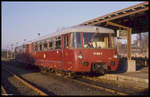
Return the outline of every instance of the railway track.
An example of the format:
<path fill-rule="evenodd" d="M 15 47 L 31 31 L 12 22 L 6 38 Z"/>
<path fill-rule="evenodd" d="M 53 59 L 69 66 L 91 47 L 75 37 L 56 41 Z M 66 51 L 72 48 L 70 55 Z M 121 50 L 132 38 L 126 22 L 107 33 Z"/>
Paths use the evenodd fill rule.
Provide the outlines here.
<path fill-rule="evenodd" d="M 92 87 L 98 89 L 103 90 L 107 92 L 111 93 L 115 95 L 129 95 L 127 93 L 118 91 L 110 88 L 107 88 L 103 86 L 92 84 L 91 83 L 79 80 L 73 80 L 76 82 L 81 84 L 86 85 L 90 87 Z"/>
<path fill-rule="evenodd" d="M 76 79 L 64 78 L 66 79 L 71 80 L 76 83 L 77 83 L 90 87 L 97 89 L 99 89 L 101 91 L 105 91 L 112 94 L 113 95 L 129 95 L 126 93 L 117 91 L 117 90 L 110 89 L 102 86 L 96 85 L 93 84 L 85 81 L 81 80 L 83 78 Z M 10 74 L 12 75 L 17 79 L 22 82 L 27 86 L 37 93 L 37 94 L 42 95 L 47 95 L 47 94 L 36 88 L 30 84 L 26 82 L 22 79 L 13 73 L 9 71 L 5 69 L 5 71 L 10 72 L 8 73 L 12 73 Z M 45 76 L 47 76 L 46 74 Z M 63 78 L 65 77 L 61 77 Z"/>
<path fill-rule="evenodd" d="M 102 83 L 106 83 L 110 84 L 113 83 L 118 87 L 124 87 L 126 89 L 130 89 L 130 92 L 133 91 L 135 92 L 136 90 L 138 92 L 139 90 L 139 92 L 144 90 L 144 88 L 138 86 L 134 86 L 134 88 L 132 84 L 132 86 L 127 85 L 125 82 L 114 81 L 103 79 L 101 79 L 94 77 L 83 76 L 83 78 L 88 80 Z M 131 91 L 131 89 L 132 89 L 132 90 Z"/>
<path fill-rule="evenodd" d="M 101 91 L 105 91 L 112 94 L 117 95 L 130 95 L 130 93 L 122 91 L 121 91 L 118 89 L 114 89 L 114 87 L 106 87 L 108 86 L 105 86 L 109 84 L 104 84 L 100 82 L 98 82 L 102 84 L 101 85 L 97 84 L 94 83 L 93 85 L 94 80 L 96 83 L 96 79 L 91 77 L 86 77 L 84 76 L 83 78 L 79 78 L 75 79 L 65 78 L 65 79 L 71 80 L 77 83 L 90 87 L 97 89 L 99 89 Z M 48 95 L 45 93 L 39 92 L 39 90 L 35 89 L 30 87 L 30 85 L 27 86 L 29 87 L 39 94 L 42 95 Z M 16 75 L 11 72 L 11 74 L 14 76 L 16 76 Z M 10 72 L 10 71 L 7 70 L 7 72 Z M 62 77 L 60 78 L 64 78 L 65 77 Z M 56 75 L 55 76 L 59 76 L 57 75 Z M 54 73 L 52 74 L 54 75 Z M 46 74 L 45 76 L 47 76 Z M 32 87 L 34 87 L 33 85 Z"/>
<path fill-rule="evenodd" d="M 1 94 L 4 95 L 8 95 L 6 91 L 2 85 L 1 86 Z"/>
<path fill-rule="evenodd" d="M 82 85 L 83 85 L 93 88 L 98 89 L 98 90 L 107 92 L 112 94 L 113 95 L 130 95 L 126 92 L 123 92 L 116 89 L 108 88 L 103 85 L 104 86 L 97 85 L 92 83 L 95 81 L 93 80 L 86 79 L 86 77 L 81 78 L 77 78 L 73 79 L 75 78 L 70 78 L 62 76 L 60 75 L 62 74 L 57 74 L 59 75 L 55 75 L 55 76 L 69 80 L 74 81 L 72 82 L 78 83 Z M 44 74 L 45 76 L 49 76 L 45 73 Z M 52 74 L 51 71 L 50 74 Z"/>
<path fill-rule="evenodd" d="M 21 82 L 24 86 L 29 88 L 31 90 L 37 95 L 43 96 L 47 96 L 48 94 L 42 91 L 29 83 L 21 78 L 21 77 L 18 76 L 12 72 L 3 67 L 3 71 L 4 70 L 10 74 L 11 76 L 12 74 L 12 77 L 16 79 L 16 80 L 20 82 L 17 83 Z M 6 91 L 2 85 L 1 87 L 3 95 L 8 95 L 7 91 L 6 93 L 7 89 Z"/>
<path fill-rule="evenodd" d="M 96 80 L 91 77 L 84 76 L 79 78 L 74 78 L 76 79 L 72 78 L 68 78 L 63 76 L 60 75 L 62 74 L 59 74 L 55 75 L 66 79 L 71 80 L 77 83 L 88 86 L 89 87 L 95 88 L 100 90 L 101 91 L 105 91 L 115 95 L 130 95 L 126 92 L 120 91 L 121 90 L 110 88 L 109 86 L 109 88 L 104 85 L 107 85 L 102 83 L 100 84 L 102 85 L 96 84 L 95 83 L 96 81 L 95 81 Z M 97 81 L 97 82 L 97 83 L 101 83 L 100 82 Z"/>
<path fill-rule="evenodd" d="M 71 77 L 71 81 L 72 80 L 75 82 L 91 87 L 98 89 L 103 90 L 110 93 L 117 95 L 144 95 L 140 93 L 142 92 L 140 91 L 144 91 L 144 89 L 139 87 L 133 86 L 128 86 L 127 84 L 118 82 L 119 83 L 115 82 L 112 82 L 108 80 L 107 79 L 107 83 L 106 80 L 102 80 L 95 77 L 83 76 L 78 78 L 72 79 Z M 61 75 L 57 75 L 55 76 L 59 76 Z M 64 78 L 66 78 L 65 76 Z"/>

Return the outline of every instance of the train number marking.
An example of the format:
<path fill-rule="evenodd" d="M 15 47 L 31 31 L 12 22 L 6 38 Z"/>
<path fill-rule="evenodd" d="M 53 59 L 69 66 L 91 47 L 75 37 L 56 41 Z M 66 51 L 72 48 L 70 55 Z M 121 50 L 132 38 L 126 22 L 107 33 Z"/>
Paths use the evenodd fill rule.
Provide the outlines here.
<path fill-rule="evenodd" d="M 93 52 L 93 55 L 102 55 L 102 52 Z"/>

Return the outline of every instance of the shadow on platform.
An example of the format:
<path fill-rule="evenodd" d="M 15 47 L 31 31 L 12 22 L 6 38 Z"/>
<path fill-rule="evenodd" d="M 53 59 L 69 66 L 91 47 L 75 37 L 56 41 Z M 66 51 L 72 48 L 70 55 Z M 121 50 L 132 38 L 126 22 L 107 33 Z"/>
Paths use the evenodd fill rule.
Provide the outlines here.
<path fill-rule="evenodd" d="M 123 59 L 119 59 L 119 63 L 118 67 L 116 71 L 112 71 L 108 73 L 110 74 L 114 74 L 125 73 L 126 72 L 128 67 L 127 64 L 127 59 L 125 58 L 121 58 Z M 143 62 L 135 60 L 136 62 L 136 71 L 138 71 L 144 68 L 145 67 L 146 67 L 144 63 L 143 65 Z"/>

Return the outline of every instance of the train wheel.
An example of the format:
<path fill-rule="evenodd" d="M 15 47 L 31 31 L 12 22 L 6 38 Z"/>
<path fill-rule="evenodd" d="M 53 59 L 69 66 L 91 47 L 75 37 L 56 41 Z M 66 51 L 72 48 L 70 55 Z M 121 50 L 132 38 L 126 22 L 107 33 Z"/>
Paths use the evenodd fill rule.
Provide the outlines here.
<path fill-rule="evenodd" d="M 40 72 L 44 74 L 47 72 L 45 68 L 43 67 L 39 68 L 41 69 Z"/>
<path fill-rule="evenodd" d="M 62 76 L 62 75 L 61 71 L 57 70 L 55 71 L 57 72 L 55 72 L 57 76 Z"/>
<path fill-rule="evenodd" d="M 99 73 L 103 75 L 104 75 L 106 71 L 104 70 L 106 69 L 101 69 L 101 71 Z"/>
<path fill-rule="evenodd" d="M 71 78 L 72 77 L 72 73 L 70 72 L 68 72 L 68 77 Z"/>
<path fill-rule="evenodd" d="M 64 71 L 61 72 L 61 73 L 64 78 L 65 76 L 66 75 Z"/>
<path fill-rule="evenodd" d="M 74 76 L 72 72 L 66 72 L 64 77 L 69 78 L 74 78 Z"/>
<path fill-rule="evenodd" d="M 48 70 L 52 73 L 54 73 L 54 70 L 51 68 Z"/>
<path fill-rule="evenodd" d="M 66 78 L 70 77 L 68 75 L 68 72 L 64 72 L 64 77 Z"/>

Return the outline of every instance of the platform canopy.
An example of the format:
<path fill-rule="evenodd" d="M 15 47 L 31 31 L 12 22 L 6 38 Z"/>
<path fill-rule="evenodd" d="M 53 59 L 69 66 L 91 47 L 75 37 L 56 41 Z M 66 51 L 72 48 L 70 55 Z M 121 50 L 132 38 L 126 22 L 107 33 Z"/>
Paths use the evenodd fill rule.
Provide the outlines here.
<path fill-rule="evenodd" d="M 147 32 L 149 31 L 149 3 L 147 0 L 147 2 L 143 2 L 139 4 L 133 6 L 120 10 L 119 10 L 115 12 L 110 13 L 103 16 L 98 17 L 87 21 L 80 24 L 78 25 L 87 25 L 104 26 L 115 30 L 120 29 L 118 26 L 114 26 L 107 24 L 107 22 L 111 22 L 122 25 L 127 27 L 131 27 L 132 29 L 132 33 L 136 33 Z"/>
<path fill-rule="evenodd" d="M 149 3 L 150 2 L 146 1 L 144 2 L 143 2 L 139 4 L 132 6 L 129 7 L 121 10 L 119 10 L 115 12 L 110 13 L 103 16 L 98 17 L 87 21 L 80 24 L 78 25 L 88 25 L 101 26 L 113 29 L 113 31 L 114 29 L 116 33 L 117 31 L 115 30 L 123 30 L 121 29 L 128 31 L 127 38 L 128 41 L 127 46 L 127 50 L 128 48 L 127 52 L 128 56 L 127 57 L 130 61 L 131 59 L 131 34 L 135 34 L 145 32 L 149 32 Z"/>

